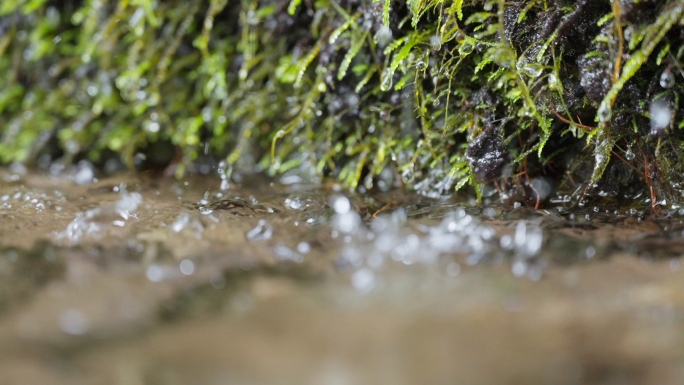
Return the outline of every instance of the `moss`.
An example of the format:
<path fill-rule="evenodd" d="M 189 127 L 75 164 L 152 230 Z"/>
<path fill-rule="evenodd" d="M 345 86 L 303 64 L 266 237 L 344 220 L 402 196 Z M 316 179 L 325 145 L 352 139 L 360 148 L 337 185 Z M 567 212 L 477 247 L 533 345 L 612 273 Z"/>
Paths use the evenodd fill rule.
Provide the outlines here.
<path fill-rule="evenodd" d="M 205 154 L 224 159 L 221 172 L 264 170 L 272 175 L 295 172 L 338 178 L 347 188 L 364 190 L 404 183 L 427 195 L 438 196 L 467 186 L 480 198 L 493 192 L 507 198 L 541 204 L 552 185 L 581 202 L 593 196 L 652 206 L 681 204 L 684 179 L 682 156 L 684 117 L 678 106 L 683 88 L 684 7 L 679 0 L 522 0 L 518 1 L 362 0 L 241 0 L 97 0 L 75 1 L 25 0 L 0 4 L 0 161 L 67 162 L 86 157 L 97 162 L 115 154 L 132 167 L 136 154 L 154 143 L 169 143 L 178 149 L 176 174 L 182 175 Z"/>

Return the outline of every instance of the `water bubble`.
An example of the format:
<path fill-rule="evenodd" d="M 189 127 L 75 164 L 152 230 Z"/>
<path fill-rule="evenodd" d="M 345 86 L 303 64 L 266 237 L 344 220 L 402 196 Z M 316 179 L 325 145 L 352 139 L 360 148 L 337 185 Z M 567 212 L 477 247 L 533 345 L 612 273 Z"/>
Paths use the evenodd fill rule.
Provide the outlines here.
<path fill-rule="evenodd" d="M 663 71 L 660 77 L 659 82 L 661 87 L 665 89 L 669 89 L 675 86 L 675 78 L 671 70 L 669 69 L 665 69 L 667 70 Z"/>
<path fill-rule="evenodd" d="M 247 232 L 245 235 L 247 239 L 253 241 L 266 240 L 271 239 L 273 233 L 273 229 L 271 225 L 265 220 L 261 219 L 258 222 L 257 226 Z"/>

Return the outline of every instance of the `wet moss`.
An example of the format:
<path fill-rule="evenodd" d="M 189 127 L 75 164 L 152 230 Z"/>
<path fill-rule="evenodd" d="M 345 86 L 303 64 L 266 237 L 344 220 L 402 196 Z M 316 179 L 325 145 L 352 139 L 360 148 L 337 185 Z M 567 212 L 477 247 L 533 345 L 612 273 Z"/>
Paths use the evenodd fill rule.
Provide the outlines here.
<path fill-rule="evenodd" d="M 194 0 L 190 1 L 124 0 L 25 0 L 0 4 L 0 161 L 40 164 L 88 159 L 101 165 L 114 155 L 133 168 L 139 152 L 160 165 L 171 161 L 177 176 L 205 167 L 207 157 L 226 160 L 217 167 L 228 176 L 261 171 L 274 175 L 295 173 L 313 178 L 335 177 L 348 188 L 363 190 L 405 183 L 432 197 L 467 187 L 480 198 L 488 191 L 538 205 L 555 193 L 538 190 L 542 179 L 580 203 L 591 197 L 612 197 L 656 209 L 682 203 L 684 116 L 679 106 L 684 80 L 682 57 L 684 53 L 684 6 L 679 0 L 521 0 L 517 1 L 433 0 L 408 1 L 332 0 Z M 164 146 L 164 154 L 154 157 L 148 151 Z"/>

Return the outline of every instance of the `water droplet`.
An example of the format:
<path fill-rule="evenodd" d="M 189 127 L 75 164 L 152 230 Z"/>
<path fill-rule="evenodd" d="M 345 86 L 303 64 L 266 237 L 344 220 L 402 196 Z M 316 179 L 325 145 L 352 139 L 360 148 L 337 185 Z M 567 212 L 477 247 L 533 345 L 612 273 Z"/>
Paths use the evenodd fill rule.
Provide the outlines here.
<path fill-rule="evenodd" d="M 557 76 L 555 74 L 551 73 L 548 77 L 548 84 L 550 89 L 553 90 L 557 90 L 559 85 Z"/>
<path fill-rule="evenodd" d="M 265 220 L 262 219 L 258 221 L 257 226 L 247 232 L 245 236 L 249 240 L 254 241 L 267 240 L 271 238 L 273 234 L 273 229 L 271 225 Z"/>
<path fill-rule="evenodd" d="M 467 55 L 473 52 L 474 48 L 474 46 L 471 42 L 467 41 L 464 42 L 464 43 L 459 46 L 459 53 L 462 55 Z"/>
<path fill-rule="evenodd" d="M 297 246 L 297 251 L 302 254 L 307 254 L 311 251 L 311 247 L 309 243 L 305 242 L 300 242 Z"/>
<path fill-rule="evenodd" d="M 597 113 L 599 121 L 604 123 L 609 121 L 611 119 L 612 115 L 612 110 L 608 102 L 603 102 L 600 106 Z"/>
<path fill-rule="evenodd" d="M 181 213 L 174 222 L 171 226 L 171 230 L 176 233 L 179 233 L 186 229 L 194 230 L 198 236 L 200 234 L 204 231 L 204 226 L 199 219 L 194 217 L 187 213 Z"/>
<path fill-rule="evenodd" d="M 381 48 L 384 47 L 389 44 L 392 40 L 392 32 L 390 28 L 385 26 L 382 26 L 374 36 L 374 40 Z"/>
<path fill-rule="evenodd" d="M 527 266 L 525 262 L 521 260 L 517 260 L 513 262 L 511 269 L 512 273 L 517 277 L 521 277 L 524 276 L 527 271 Z"/>
<path fill-rule="evenodd" d="M 349 211 L 344 213 L 334 215 L 332 223 L 334 228 L 340 231 L 340 232 L 349 234 L 354 233 L 359 229 L 361 223 L 361 219 L 357 213 L 352 211 Z"/>
<path fill-rule="evenodd" d="M 386 68 L 383 72 L 381 76 L 381 90 L 383 91 L 387 91 L 392 87 L 393 79 L 393 73 L 390 68 Z"/>
<path fill-rule="evenodd" d="M 593 246 L 589 246 L 585 251 L 585 254 L 588 259 L 589 259 L 593 258 L 596 254 L 596 250 Z"/>
<path fill-rule="evenodd" d="M 661 74 L 659 82 L 662 88 L 667 89 L 668 89 L 672 88 L 675 84 L 675 78 L 671 70 L 667 69 Z"/>
<path fill-rule="evenodd" d="M 649 108 L 649 112 L 651 116 L 650 122 L 651 128 L 650 134 L 653 136 L 659 136 L 670 124 L 672 117 L 672 111 L 667 104 L 660 100 L 651 103 Z"/>
<path fill-rule="evenodd" d="M 624 155 L 626 160 L 630 161 L 635 159 L 635 155 L 634 150 L 633 152 L 631 148 L 626 151 L 625 151 Z"/>
<path fill-rule="evenodd" d="M 375 284 L 375 275 L 372 270 L 367 268 L 363 268 L 355 272 L 352 276 L 352 284 L 358 291 L 363 292 L 369 292 L 374 288 Z"/>
<path fill-rule="evenodd" d="M 81 185 L 89 184 L 93 182 L 94 178 L 94 169 L 91 163 L 85 160 L 83 160 L 78 163 L 78 170 L 74 176 L 74 183 Z"/>
<path fill-rule="evenodd" d="M 284 204 L 286 208 L 294 210 L 300 210 L 304 208 L 305 207 L 305 203 L 301 196 L 300 196 L 294 195 L 296 196 L 292 196 L 285 199 Z"/>
<path fill-rule="evenodd" d="M 536 78 L 541 75 L 543 68 L 544 67 L 536 63 L 529 63 L 523 67 L 523 72 L 527 75 L 532 78 Z"/>
<path fill-rule="evenodd" d="M 183 259 L 185 260 L 182 260 L 179 267 L 182 274 L 187 275 L 191 275 L 193 274 L 195 270 L 195 266 L 193 262 L 192 261 L 188 259 Z"/>
<path fill-rule="evenodd" d="M 333 196 L 330 201 L 330 205 L 337 214 L 343 214 L 348 213 L 351 209 L 351 204 L 348 198 L 344 196 L 339 195 L 337 196 Z"/>
<path fill-rule="evenodd" d="M 441 49 L 442 44 L 442 40 L 441 36 L 437 35 L 434 35 L 430 37 L 429 42 L 430 45 L 433 50 L 437 51 Z"/>

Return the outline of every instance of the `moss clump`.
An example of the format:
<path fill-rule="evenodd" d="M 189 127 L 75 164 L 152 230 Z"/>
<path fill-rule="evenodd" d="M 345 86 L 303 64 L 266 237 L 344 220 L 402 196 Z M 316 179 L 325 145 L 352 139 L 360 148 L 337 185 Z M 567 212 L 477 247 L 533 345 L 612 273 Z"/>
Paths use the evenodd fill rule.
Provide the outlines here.
<path fill-rule="evenodd" d="M 132 166 L 136 153 L 153 143 L 169 143 L 179 149 L 178 175 L 206 153 L 226 159 L 220 170 L 265 170 L 272 174 L 292 172 L 334 176 L 351 189 L 407 183 L 426 195 L 437 196 L 469 185 L 479 198 L 493 192 L 539 204 L 555 187 L 580 200 L 591 196 L 656 206 L 682 203 L 684 172 L 682 157 L 684 117 L 678 106 L 683 87 L 684 7 L 680 0 L 546 0 L 494 1 L 245 0 L 99 0 L 77 1 L 24 0 L 0 4 L 0 158 L 2 162 L 89 159 L 98 162 L 115 153 Z"/>

